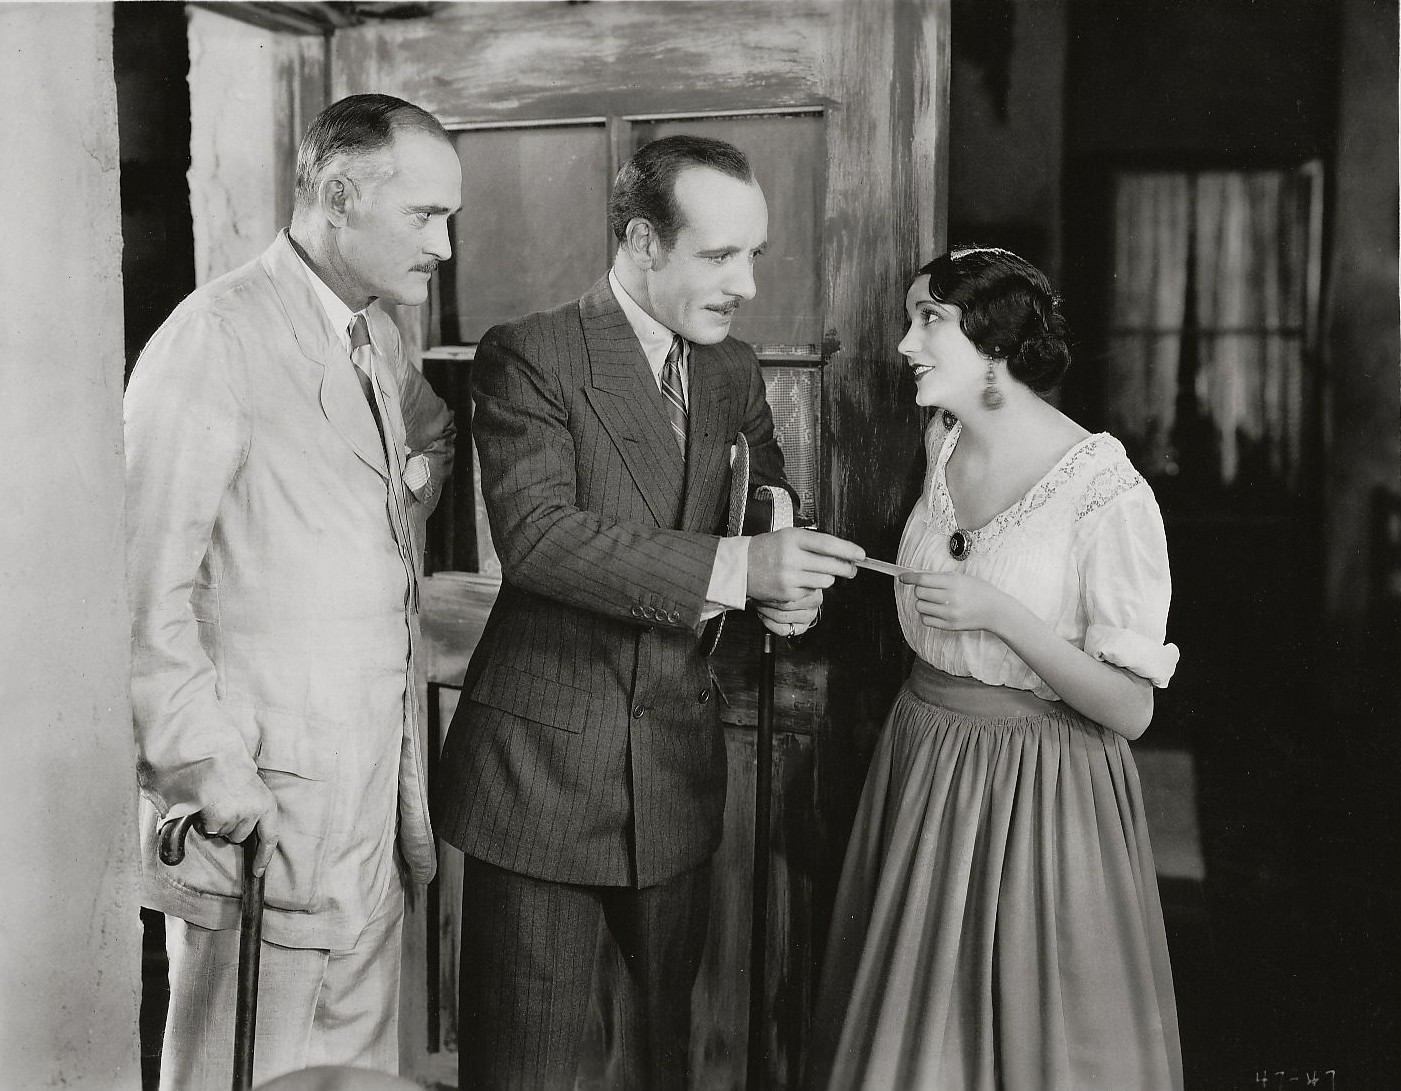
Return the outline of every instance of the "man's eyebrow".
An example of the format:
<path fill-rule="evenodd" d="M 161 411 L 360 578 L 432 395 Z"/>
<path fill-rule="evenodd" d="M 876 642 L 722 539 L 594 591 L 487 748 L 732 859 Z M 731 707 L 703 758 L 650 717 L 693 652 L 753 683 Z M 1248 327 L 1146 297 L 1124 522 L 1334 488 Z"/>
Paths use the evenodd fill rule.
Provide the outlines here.
<path fill-rule="evenodd" d="M 412 205 L 408 206 L 407 211 L 413 213 L 423 213 L 452 215 L 459 211 L 461 207 L 460 205 L 455 208 L 441 205 L 426 204 L 424 205 Z"/>
<path fill-rule="evenodd" d="M 733 254 L 741 252 L 744 248 L 737 246 L 732 245 L 698 250 L 697 254 L 703 256 L 715 256 Z M 750 249 L 750 252 L 762 252 L 767 250 L 769 243 L 766 241 Z"/>

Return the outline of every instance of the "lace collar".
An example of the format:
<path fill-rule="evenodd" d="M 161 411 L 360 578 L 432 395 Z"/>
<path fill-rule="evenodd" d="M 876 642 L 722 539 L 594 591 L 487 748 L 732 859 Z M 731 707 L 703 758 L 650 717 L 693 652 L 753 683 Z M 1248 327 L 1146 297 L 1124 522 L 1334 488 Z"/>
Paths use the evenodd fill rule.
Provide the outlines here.
<path fill-rule="evenodd" d="M 968 539 L 970 550 L 986 549 L 1041 508 L 1062 489 L 1079 477 L 1083 482 L 1084 467 L 1104 455 L 1109 455 L 1107 471 L 1114 479 L 1090 490 L 1099 498 L 1090 503 L 1078 505 L 1077 516 L 1102 505 L 1141 479 L 1128 463 L 1119 442 L 1108 432 L 1093 433 L 1071 446 L 1021 498 L 976 529 L 959 528 L 955 508 L 947 486 L 946 465 L 961 435 L 962 422 L 955 422 L 948 431 L 931 470 L 927 502 L 931 521 L 946 534 L 961 529 Z"/>

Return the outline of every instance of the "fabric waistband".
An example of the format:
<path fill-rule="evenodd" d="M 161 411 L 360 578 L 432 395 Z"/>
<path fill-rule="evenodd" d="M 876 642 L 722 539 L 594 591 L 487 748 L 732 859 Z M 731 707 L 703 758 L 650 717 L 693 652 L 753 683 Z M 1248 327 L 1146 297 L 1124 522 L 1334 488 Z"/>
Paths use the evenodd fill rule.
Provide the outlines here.
<path fill-rule="evenodd" d="M 906 685 L 913 694 L 920 699 L 961 715 L 987 719 L 1039 716 L 1065 712 L 1069 709 L 1063 702 L 1044 700 L 1030 691 L 985 683 L 973 678 L 950 675 L 917 658 Z"/>

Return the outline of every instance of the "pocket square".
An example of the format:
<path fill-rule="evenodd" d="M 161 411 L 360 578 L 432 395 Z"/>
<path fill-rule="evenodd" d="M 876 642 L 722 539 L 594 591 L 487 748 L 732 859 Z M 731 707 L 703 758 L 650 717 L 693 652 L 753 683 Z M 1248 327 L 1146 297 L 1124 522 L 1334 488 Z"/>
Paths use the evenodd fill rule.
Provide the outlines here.
<path fill-rule="evenodd" d="M 415 454 L 407 459 L 403 475 L 403 482 L 406 488 L 420 498 L 424 500 L 423 491 L 431 479 L 431 470 L 427 457 L 421 454 Z"/>

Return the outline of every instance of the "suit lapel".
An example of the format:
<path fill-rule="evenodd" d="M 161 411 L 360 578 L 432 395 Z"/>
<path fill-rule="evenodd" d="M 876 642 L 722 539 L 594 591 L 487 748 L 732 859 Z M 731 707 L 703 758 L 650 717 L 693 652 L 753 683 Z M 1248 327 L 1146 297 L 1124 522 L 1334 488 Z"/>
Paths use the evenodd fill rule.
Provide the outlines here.
<path fill-rule="evenodd" d="M 725 494 L 729 468 L 729 447 L 734 438 L 726 428 L 732 396 L 721 362 L 719 350 L 712 346 L 692 345 L 689 370 L 689 437 L 687 469 L 682 525 L 684 529 L 712 532 L 716 496 Z"/>
<path fill-rule="evenodd" d="M 590 381 L 585 394 L 620 455 L 630 475 L 659 526 L 675 527 L 685 481 L 685 464 L 681 458 L 666 415 L 665 406 L 637 338 L 604 278 L 580 301 L 580 312 L 589 363 Z"/>
<path fill-rule="evenodd" d="M 384 449 L 352 365 L 306 278 L 307 274 L 284 229 L 261 259 L 303 356 L 322 371 L 319 398 L 323 413 L 333 428 L 369 467 L 388 480 Z"/>

